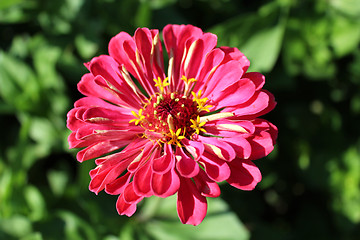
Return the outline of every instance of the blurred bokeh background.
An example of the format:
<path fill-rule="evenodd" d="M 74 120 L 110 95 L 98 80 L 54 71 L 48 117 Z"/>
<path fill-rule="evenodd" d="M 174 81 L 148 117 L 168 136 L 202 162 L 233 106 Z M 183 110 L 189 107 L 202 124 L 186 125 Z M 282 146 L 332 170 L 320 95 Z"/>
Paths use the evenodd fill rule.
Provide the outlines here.
<path fill-rule="evenodd" d="M 139 240 L 206 239 L 292 239 L 360 239 L 360 0 L 354 0 L 118 0 L 0 0 L 0 224 L 0 239 L 44 240 L 71 239 Z M 176 216 L 175 199 L 160 200 L 151 198 L 143 204 L 132 218 L 117 215 L 115 207 L 116 197 L 102 193 L 97 196 L 88 190 L 89 170 L 95 166 L 92 160 L 79 164 L 74 157 L 76 151 L 69 150 L 67 142 L 66 114 L 72 107 L 73 102 L 81 97 L 75 86 L 87 69 L 82 65 L 98 54 L 107 54 L 107 42 L 121 30 L 132 34 L 137 27 L 162 28 L 169 23 L 192 24 L 218 35 L 218 45 L 237 47 L 249 57 L 252 71 L 261 71 L 267 78 L 265 88 L 274 93 L 278 104 L 276 109 L 265 117 L 280 128 L 277 147 L 269 156 L 256 162 L 263 175 L 263 180 L 254 191 L 248 192 L 237 190 L 225 184 L 221 185 L 222 197 L 210 202 L 208 215 L 199 227 L 181 225 Z"/>

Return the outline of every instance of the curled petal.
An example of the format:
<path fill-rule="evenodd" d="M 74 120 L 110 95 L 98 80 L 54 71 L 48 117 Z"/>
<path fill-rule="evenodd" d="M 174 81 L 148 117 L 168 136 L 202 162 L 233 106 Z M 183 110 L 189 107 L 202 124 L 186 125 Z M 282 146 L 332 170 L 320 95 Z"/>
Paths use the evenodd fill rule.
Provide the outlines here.
<path fill-rule="evenodd" d="M 129 217 L 133 215 L 135 213 L 136 209 L 136 204 L 138 203 L 133 203 L 129 204 L 125 202 L 123 193 L 118 198 L 116 204 L 116 208 L 119 215 L 125 215 Z M 142 197 L 141 199 L 143 199 Z"/>
<path fill-rule="evenodd" d="M 226 108 L 226 111 L 229 111 L 234 113 L 238 116 L 243 118 L 252 119 L 265 114 L 271 111 L 275 107 L 276 103 L 273 95 L 267 91 L 263 90 L 262 90 L 255 93 L 252 98 L 250 98 L 247 102 L 231 107 Z"/>
<path fill-rule="evenodd" d="M 255 84 L 256 88 L 255 90 L 257 91 L 261 89 L 264 86 L 265 82 L 265 76 L 258 72 L 248 72 L 243 75 L 243 78 L 247 78 L 249 79 Z"/>
<path fill-rule="evenodd" d="M 242 190 L 253 190 L 257 184 L 262 179 L 260 170 L 259 170 L 253 162 L 249 160 L 236 159 L 230 163 L 229 164 L 229 165 L 231 169 L 231 173 L 230 177 L 226 180 L 230 185 Z"/>
<path fill-rule="evenodd" d="M 217 183 L 212 180 L 202 171 L 200 171 L 199 175 L 193 178 L 194 181 L 201 194 L 202 195 L 206 197 L 211 197 L 215 198 L 220 196 L 220 189 Z"/>
<path fill-rule="evenodd" d="M 198 174 L 198 173 L 200 169 L 198 163 L 193 159 L 183 152 L 182 148 L 177 148 L 176 151 L 176 168 L 178 172 L 179 172 L 181 176 L 189 178 L 193 177 Z"/>
<path fill-rule="evenodd" d="M 205 197 L 201 195 L 199 191 L 195 185 L 190 179 L 186 178 L 181 178 L 181 182 L 177 197 L 177 209 L 178 215 L 180 219 L 183 224 L 190 224 L 195 226 L 201 223 L 206 215 L 207 209 L 207 202 Z"/>
<path fill-rule="evenodd" d="M 105 185 L 105 192 L 112 195 L 118 195 L 122 193 L 129 182 L 133 175 L 128 172 L 126 174 L 109 183 Z"/>
<path fill-rule="evenodd" d="M 132 182 L 128 184 L 127 185 L 124 190 L 123 194 L 124 202 L 128 204 L 136 204 L 142 200 L 143 198 L 143 197 L 138 195 L 135 193 L 133 184 Z"/>
<path fill-rule="evenodd" d="M 200 158 L 204 151 L 204 144 L 200 142 L 196 141 L 192 141 L 187 139 L 183 139 L 182 142 L 185 146 L 186 149 L 196 161 L 197 160 Z"/>
<path fill-rule="evenodd" d="M 151 186 L 151 181 L 152 173 L 150 161 L 148 161 L 135 172 L 133 180 L 134 187 L 134 191 L 137 193 L 135 194 L 146 197 L 153 195 L 152 189 Z"/>
<path fill-rule="evenodd" d="M 260 119 L 256 119 L 258 120 L 254 121 L 256 128 L 255 134 L 251 135 L 247 139 L 251 145 L 251 154 L 250 159 L 258 159 L 266 156 L 274 149 L 275 141 L 277 137 L 277 131 L 278 133 L 276 126 L 265 120 Z"/>
<path fill-rule="evenodd" d="M 178 175 L 172 167 L 169 171 L 163 174 L 153 173 L 151 180 L 151 187 L 154 194 L 155 195 L 159 197 L 166 197 L 170 196 L 174 194 L 178 191 L 180 184 L 180 180 Z"/>
<path fill-rule="evenodd" d="M 167 172 L 172 168 L 174 167 L 175 161 L 174 155 L 172 151 L 171 146 L 168 144 L 164 144 L 164 155 L 161 156 L 156 158 L 152 161 L 152 168 L 153 172 L 159 174 L 163 174 Z"/>
<path fill-rule="evenodd" d="M 210 152 L 220 159 L 227 161 L 230 161 L 235 158 L 236 154 L 233 148 L 227 143 L 217 138 L 199 136 L 198 139 L 204 143 L 205 149 L 209 152 Z"/>
<path fill-rule="evenodd" d="M 209 177 L 211 179 L 214 181 L 219 182 L 226 180 L 230 175 L 230 169 L 227 163 L 221 159 L 206 152 L 205 152 L 199 161 L 203 164 L 206 173 Z"/>

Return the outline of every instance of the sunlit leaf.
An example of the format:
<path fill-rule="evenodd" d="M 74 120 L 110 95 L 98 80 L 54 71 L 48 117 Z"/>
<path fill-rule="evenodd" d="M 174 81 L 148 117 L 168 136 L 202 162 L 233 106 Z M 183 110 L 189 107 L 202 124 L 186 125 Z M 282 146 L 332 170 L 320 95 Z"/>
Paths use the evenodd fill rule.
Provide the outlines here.
<path fill-rule="evenodd" d="M 9 235 L 16 238 L 20 238 L 25 236 L 31 233 L 32 231 L 32 225 L 29 219 L 26 217 L 22 215 L 14 215 L 10 218 L 6 219 L 2 219 L 0 222 L 0 229 Z"/>
<path fill-rule="evenodd" d="M 46 213 L 46 208 L 45 201 L 41 193 L 36 187 L 30 185 L 25 188 L 24 195 L 26 201 L 30 209 L 30 213 L 29 218 L 33 221 L 41 220 L 45 215 Z"/>
<path fill-rule="evenodd" d="M 207 215 L 202 223 L 196 227 L 189 225 L 184 225 L 179 222 L 176 210 L 176 197 L 173 196 L 165 199 L 159 199 L 151 198 L 147 201 L 159 201 L 155 212 L 151 219 L 145 223 L 146 231 L 154 238 L 160 240 L 178 240 L 187 239 L 198 240 L 203 239 L 214 240 L 218 239 L 229 240 L 238 240 L 249 239 L 249 233 L 235 214 L 236 213 L 231 212 L 226 203 L 219 198 L 214 199 L 208 198 L 208 211 Z"/>

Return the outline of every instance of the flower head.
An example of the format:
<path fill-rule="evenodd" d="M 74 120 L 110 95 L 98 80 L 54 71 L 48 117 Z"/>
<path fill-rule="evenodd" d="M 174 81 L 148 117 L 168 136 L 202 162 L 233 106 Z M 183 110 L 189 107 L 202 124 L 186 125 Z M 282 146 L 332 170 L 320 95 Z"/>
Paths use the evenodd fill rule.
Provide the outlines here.
<path fill-rule="evenodd" d="M 79 91 L 86 96 L 75 102 L 74 107 L 68 114 L 67 126 L 72 132 L 68 139 L 71 148 L 83 148 L 76 156 L 80 162 L 95 158 L 97 167 L 90 171 L 91 179 L 89 189 L 97 194 L 104 189 L 108 194 L 119 195 L 116 205 L 118 214 L 132 216 L 136 210 L 136 206 L 143 198 L 152 196 L 167 197 L 177 193 L 177 212 L 182 223 L 197 225 L 204 219 L 207 209 L 206 197 L 217 197 L 221 194 L 217 182 L 226 181 L 231 185 L 242 190 L 252 190 L 261 179 L 261 173 L 252 160 L 264 157 L 272 151 L 277 135 L 277 129 L 273 124 L 258 117 L 272 110 L 276 104 L 273 95 L 262 89 L 265 80 L 262 74 L 254 72 L 247 72 L 249 61 L 238 49 L 227 47 L 216 48 L 217 37 L 210 33 L 203 33 L 201 29 L 190 25 L 167 25 L 163 30 L 164 45 L 169 58 L 168 67 L 166 72 L 163 60 L 163 49 L 158 30 L 151 30 L 144 28 L 137 29 L 133 37 L 123 31 L 112 38 L 109 44 L 109 54 L 93 58 L 86 66 L 90 72 L 84 75 L 78 85 Z"/>

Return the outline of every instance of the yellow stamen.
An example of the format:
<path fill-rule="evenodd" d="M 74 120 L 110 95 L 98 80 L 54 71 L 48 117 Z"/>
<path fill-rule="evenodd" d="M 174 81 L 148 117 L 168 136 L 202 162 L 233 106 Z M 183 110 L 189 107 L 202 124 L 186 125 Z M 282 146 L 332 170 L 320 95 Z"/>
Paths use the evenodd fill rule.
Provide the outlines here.
<path fill-rule="evenodd" d="M 193 90 L 194 84 L 191 83 L 195 83 L 197 80 L 194 78 L 192 78 L 188 79 L 187 77 L 183 76 L 182 75 L 181 81 L 182 79 L 185 83 L 184 96 L 188 96 L 190 91 L 191 91 L 192 88 Z"/>
<path fill-rule="evenodd" d="M 142 115 L 143 108 L 142 110 L 141 108 L 137 114 L 135 111 L 131 111 L 131 112 L 136 118 L 129 121 L 129 123 L 135 122 L 135 125 L 137 125 L 146 117 Z"/>
<path fill-rule="evenodd" d="M 187 85 L 191 85 L 190 84 L 197 81 L 195 78 L 192 78 L 188 79 L 187 77 L 183 76 L 182 76 L 181 80 L 183 80 Z"/>
<path fill-rule="evenodd" d="M 177 147 L 182 147 L 181 143 L 178 141 L 181 140 L 185 138 L 186 137 L 182 135 L 182 137 L 180 134 L 182 129 L 180 127 L 175 133 L 172 129 L 168 129 L 170 130 L 170 133 L 166 136 L 171 137 L 171 138 L 168 143 L 169 144 L 173 144 L 179 146 Z M 185 134 L 185 131 L 184 132 Z"/>
<path fill-rule="evenodd" d="M 165 92 L 164 91 L 164 89 L 165 87 L 170 85 L 168 81 L 168 77 L 167 77 L 163 80 L 162 81 L 160 77 L 157 78 L 159 79 L 154 79 L 155 84 L 156 82 L 155 86 L 158 87 L 159 87 L 161 93 Z"/>
<path fill-rule="evenodd" d="M 205 132 L 207 131 L 203 128 L 202 127 L 207 123 L 205 122 L 200 122 L 200 118 L 198 115 L 196 121 L 192 119 L 189 120 L 193 123 L 192 124 L 190 127 L 194 129 L 197 135 L 198 133 L 199 135 L 200 131 L 207 133 Z"/>
<path fill-rule="evenodd" d="M 201 90 L 198 90 L 200 91 L 196 94 L 195 92 L 191 92 L 194 98 L 193 97 L 193 101 L 195 101 L 196 102 L 198 106 L 197 107 L 199 112 L 204 111 L 210 112 L 209 108 L 213 107 L 211 106 L 213 105 L 209 105 L 205 106 L 208 99 L 208 98 L 204 97 L 206 98 L 201 98 Z"/>

